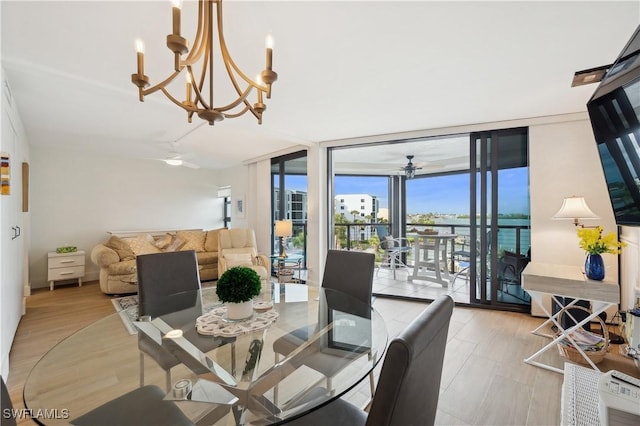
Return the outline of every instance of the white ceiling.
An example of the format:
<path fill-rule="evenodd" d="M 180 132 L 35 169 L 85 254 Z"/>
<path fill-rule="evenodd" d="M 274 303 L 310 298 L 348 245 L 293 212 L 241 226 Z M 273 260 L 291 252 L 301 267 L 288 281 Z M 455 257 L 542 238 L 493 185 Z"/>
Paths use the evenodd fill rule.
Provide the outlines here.
<path fill-rule="evenodd" d="M 264 36 L 270 32 L 275 40 L 273 66 L 278 75 L 261 127 L 250 114 L 208 126 L 196 118 L 188 125 L 185 113 L 158 93 L 148 96 L 143 104 L 138 102 L 137 89 L 129 80 L 136 67 L 134 40 L 141 37 L 146 42 L 145 69 L 153 84 L 164 79 L 172 69 L 172 55 L 165 45 L 165 36 L 172 30 L 170 1 L 2 1 L 2 64 L 32 146 L 61 146 L 102 155 L 118 155 L 144 159 L 164 158 L 171 150 L 171 141 L 189 161 L 211 169 L 227 168 L 270 153 L 323 141 L 585 111 L 585 105 L 597 85 L 570 88 L 573 72 L 613 62 L 640 22 L 639 1 L 496 2 L 370 1 L 224 1 L 225 40 L 236 63 L 250 77 L 264 68 Z M 185 0 L 182 16 L 183 33 L 191 42 L 195 31 L 195 2 Z M 221 100 L 226 89 L 215 89 Z M 397 163 L 405 164 L 403 151 Z"/>

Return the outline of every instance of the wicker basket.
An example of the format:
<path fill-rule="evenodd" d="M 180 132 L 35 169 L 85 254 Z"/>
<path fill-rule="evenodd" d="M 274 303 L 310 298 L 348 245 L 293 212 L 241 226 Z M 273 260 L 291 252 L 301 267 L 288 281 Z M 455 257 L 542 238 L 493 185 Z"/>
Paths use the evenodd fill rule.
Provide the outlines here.
<path fill-rule="evenodd" d="M 609 333 L 603 320 L 598 316 L 594 317 L 600 322 L 603 331 L 604 345 L 599 351 L 584 351 L 585 354 L 595 365 L 601 362 L 609 351 Z M 573 362 L 589 365 L 588 363 L 578 350 L 571 345 L 566 345 L 558 343 L 557 346 L 561 355 Z M 562 308 L 558 315 L 558 323 L 562 324 L 562 317 L 568 309 L 576 309 L 583 310 L 590 313 L 589 309 L 579 306 L 571 306 Z"/>

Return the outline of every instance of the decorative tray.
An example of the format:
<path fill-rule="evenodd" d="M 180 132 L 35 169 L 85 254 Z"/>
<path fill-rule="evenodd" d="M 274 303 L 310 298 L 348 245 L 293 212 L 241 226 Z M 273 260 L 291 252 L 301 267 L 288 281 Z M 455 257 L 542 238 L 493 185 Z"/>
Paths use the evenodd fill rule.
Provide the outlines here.
<path fill-rule="evenodd" d="M 260 312 L 256 312 L 248 319 L 241 321 L 230 321 L 226 319 L 226 314 L 227 308 L 223 306 L 215 308 L 209 312 L 201 316 L 196 319 L 196 329 L 199 334 L 226 337 L 232 337 L 253 332 L 268 327 L 277 320 L 279 314 L 265 305 L 254 306 L 254 309 L 260 309 Z M 265 309 L 269 310 L 263 311 Z"/>

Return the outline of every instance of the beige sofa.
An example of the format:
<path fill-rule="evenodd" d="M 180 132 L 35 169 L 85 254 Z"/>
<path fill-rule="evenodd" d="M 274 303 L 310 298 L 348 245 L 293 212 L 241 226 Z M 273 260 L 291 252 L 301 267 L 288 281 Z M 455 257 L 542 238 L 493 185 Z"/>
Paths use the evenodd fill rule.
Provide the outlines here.
<path fill-rule="evenodd" d="M 99 279 L 101 291 L 106 294 L 128 294 L 137 292 L 137 277 L 135 256 L 143 254 L 156 253 L 170 251 L 195 250 L 198 262 L 200 278 L 202 282 L 218 279 L 218 239 L 219 229 L 205 231 L 198 229 L 188 229 L 189 230 L 141 232 L 128 232 L 112 233 L 108 239 L 92 248 L 91 259 L 100 269 Z"/>

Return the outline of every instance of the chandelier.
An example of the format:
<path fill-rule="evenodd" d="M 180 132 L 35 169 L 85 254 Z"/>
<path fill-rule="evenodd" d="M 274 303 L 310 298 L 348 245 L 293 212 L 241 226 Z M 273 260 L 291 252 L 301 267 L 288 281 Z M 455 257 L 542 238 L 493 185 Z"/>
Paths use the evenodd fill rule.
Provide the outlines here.
<path fill-rule="evenodd" d="M 257 118 L 258 124 L 262 124 L 262 115 L 266 108 L 262 97 L 271 98 L 271 86 L 277 79 L 277 73 L 272 70 L 272 59 L 273 39 L 268 35 L 266 41 L 266 67 L 253 81 L 241 71 L 230 56 L 223 36 L 222 0 L 198 0 L 198 24 L 193 46 L 189 49 L 187 40 L 181 36 L 181 0 L 173 0 L 172 20 L 173 26 L 172 34 L 167 35 L 167 46 L 174 54 L 174 71 L 164 80 L 149 88 L 149 77 L 144 74 L 144 46 L 141 40 L 137 40 L 137 72 L 131 75 L 132 82 L 139 88 L 139 100 L 144 102 L 144 97 L 159 90 L 170 100 L 187 112 L 188 123 L 192 122 L 193 113 L 211 125 L 226 118 L 233 118 L 241 116 L 249 111 Z M 224 67 L 237 95 L 236 99 L 229 104 L 214 107 L 213 78 L 214 33 L 214 7 L 217 24 L 217 38 Z M 186 95 L 184 100 L 179 100 L 169 92 L 167 86 L 184 71 L 186 75 Z M 248 99 L 254 88 L 257 96 L 253 105 Z M 200 75 L 195 74 L 199 68 Z"/>

